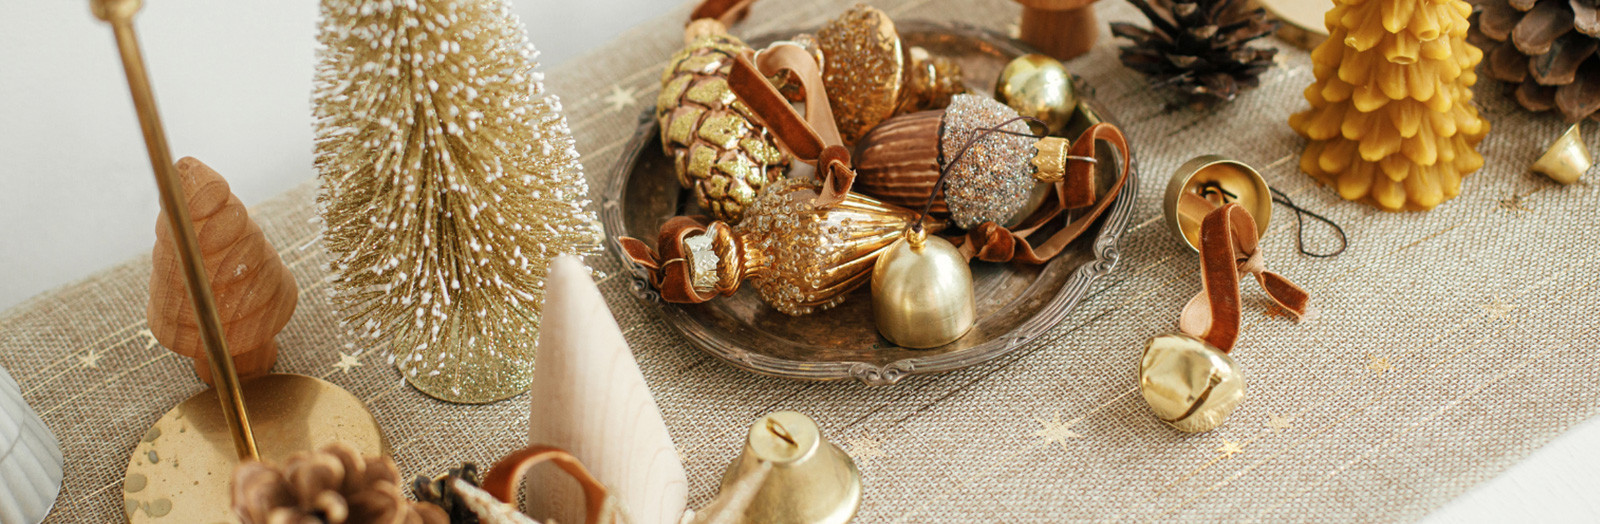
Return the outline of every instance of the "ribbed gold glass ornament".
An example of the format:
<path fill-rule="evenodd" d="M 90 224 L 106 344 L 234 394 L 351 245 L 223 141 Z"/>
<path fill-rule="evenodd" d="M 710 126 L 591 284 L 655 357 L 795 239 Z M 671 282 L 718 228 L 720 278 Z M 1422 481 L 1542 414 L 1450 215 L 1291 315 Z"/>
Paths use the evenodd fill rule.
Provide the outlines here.
<path fill-rule="evenodd" d="M 449 401 L 476 403 L 504 399 L 524 391 L 531 380 L 547 262 L 557 254 L 597 252 L 599 234 L 577 152 L 557 97 L 546 93 L 526 33 L 504 0 L 424 0 L 408 3 L 323 0 L 315 89 L 316 163 L 322 184 L 319 202 L 331 262 L 333 293 L 359 348 L 389 349 L 407 381 L 426 394 Z"/>

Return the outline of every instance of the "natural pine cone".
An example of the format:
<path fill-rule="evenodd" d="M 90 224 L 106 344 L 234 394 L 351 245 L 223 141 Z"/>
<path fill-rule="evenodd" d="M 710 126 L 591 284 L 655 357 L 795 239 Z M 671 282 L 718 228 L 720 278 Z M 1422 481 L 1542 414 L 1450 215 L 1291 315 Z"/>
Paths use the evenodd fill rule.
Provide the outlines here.
<path fill-rule="evenodd" d="M 774 137 L 728 87 L 727 79 L 736 55 L 749 47 L 741 40 L 725 33 L 713 31 L 696 39 L 672 58 L 664 70 L 656 112 L 664 151 L 672 160 L 681 185 L 692 190 L 697 204 L 708 213 L 720 220 L 736 224 L 743 216 L 744 210 L 768 182 L 784 177 L 791 159 L 777 147 Z"/>
<path fill-rule="evenodd" d="M 1490 77 L 1512 85 L 1513 97 L 1527 110 L 1537 112 L 1556 109 L 1568 123 L 1587 118 L 1600 120 L 1600 0 L 1470 0 L 1476 7 L 1470 34 L 1471 42 L 1485 49 L 1487 73 Z"/>
<path fill-rule="evenodd" d="M 1248 47 L 1249 42 L 1271 35 L 1278 27 L 1278 21 L 1269 19 L 1264 9 L 1247 9 L 1246 2 L 1235 0 L 1128 0 L 1144 13 L 1154 27 L 1148 30 L 1122 21 L 1111 24 L 1113 35 L 1133 40 L 1133 45 L 1122 46 L 1120 58 L 1126 66 L 1149 75 L 1155 84 L 1173 88 L 1195 107 L 1206 107 L 1221 101 L 1232 101 L 1241 89 L 1259 85 L 1259 76 L 1273 65 L 1277 49 Z"/>
<path fill-rule="evenodd" d="M 453 488 L 454 481 L 460 480 L 472 486 L 480 486 L 477 466 L 472 463 L 464 463 L 461 468 L 451 468 L 445 476 L 432 480 L 419 475 L 413 480 L 412 487 L 413 493 L 419 501 L 439 506 L 449 517 L 451 524 L 480 524 L 480 518 L 473 510 L 469 501 L 463 499 L 460 492 Z"/>
<path fill-rule="evenodd" d="M 399 472 L 389 457 L 364 457 L 346 444 L 330 444 L 316 452 L 300 453 L 292 456 L 282 468 L 260 462 L 243 463 L 234 470 L 232 502 L 235 512 L 245 524 L 448 524 L 450 519 L 441 508 L 428 503 L 412 503 L 399 492 Z"/>

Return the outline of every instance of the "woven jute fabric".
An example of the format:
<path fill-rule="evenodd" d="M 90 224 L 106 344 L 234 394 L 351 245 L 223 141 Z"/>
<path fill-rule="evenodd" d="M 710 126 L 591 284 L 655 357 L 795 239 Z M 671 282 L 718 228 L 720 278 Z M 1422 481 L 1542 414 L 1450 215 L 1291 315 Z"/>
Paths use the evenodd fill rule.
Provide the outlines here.
<path fill-rule="evenodd" d="M 806 412 L 858 460 L 866 485 L 859 521 L 1274 520 L 1390 521 L 1415 519 L 1494 475 L 1600 410 L 1600 287 L 1600 263 L 1592 233 L 1600 230 L 1600 186 L 1558 186 L 1525 169 L 1565 127 L 1555 117 L 1526 115 L 1489 81 L 1477 87 L 1477 100 L 1495 127 L 1480 147 L 1488 165 L 1466 179 L 1461 196 L 1428 213 L 1390 214 L 1343 200 L 1296 169 L 1303 142 L 1285 123 L 1289 113 L 1306 107 L 1300 91 L 1314 80 L 1307 53 L 1277 42 L 1282 59 L 1257 88 L 1211 113 L 1167 108 L 1168 99 L 1116 60 L 1116 42 L 1107 33 L 1093 52 L 1069 63 L 1125 127 L 1143 167 L 1136 215 L 1122 238 L 1120 263 L 1058 328 L 1025 348 L 982 366 L 875 388 L 853 383 L 802 383 L 748 374 L 691 347 L 630 292 L 627 273 L 610 253 L 590 260 L 606 276 L 599 284 L 636 355 L 689 472 L 692 507 L 708 501 L 755 417 L 781 408 Z M 1199 287 L 1196 257 L 1161 224 L 1160 195 L 1173 168 L 1204 152 L 1228 155 L 1258 167 L 1273 186 L 1344 225 L 1352 247 L 1332 260 L 1296 256 L 1294 216 L 1280 205 L 1264 244 L 1271 267 L 1307 288 L 1321 314 L 1302 324 L 1266 314 L 1262 293 L 1247 281 L 1245 326 L 1234 355 L 1249 377 L 1249 397 L 1225 425 L 1207 434 L 1185 435 L 1155 421 L 1135 387 L 1137 357 L 1147 337 L 1174 330 L 1179 309 Z M 114 522 L 122 519 L 121 480 L 128 456 L 145 429 L 170 407 L 202 389 L 186 360 L 158 346 L 145 331 L 149 257 L 141 257 L 30 301 L 0 316 L 0 362 L 21 382 L 26 397 L 63 442 L 68 477 L 51 522 Z M 383 426 L 403 473 L 433 475 L 463 461 L 488 463 L 525 442 L 529 397 L 476 407 L 435 401 L 410 388 L 376 352 L 346 374 L 333 367 L 346 343 L 327 296 L 326 255 L 313 220 L 315 182 L 309 182 L 252 210 L 302 288 L 299 309 L 279 338 L 278 369 L 330 379 L 364 399 Z M 595 188 L 604 187 L 641 112 L 654 98 L 661 67 L 680 43 L 687 5 L 549 73 L 548 87 L 561 96 Z M 898 19 L 952 20 L 1005 30 L 1019 13 L 1010 0 L 887 0 L 877 4 Z M 760 2 L 736 31 L 749 35 L 818 25 L 848 6 L 842 1 Z M 1107 0 L 1097 7 L 1103 19 L 1146 22 L 1126 3 Z M 617 109 L 605 99 L 615 88 L 638 93 L 638 104 Z M 1312 249 L 1330 248 L 1325 230 L 1311 230 Z M 101 355 L 95 368 L 80 361 L 91 352 Z"/>

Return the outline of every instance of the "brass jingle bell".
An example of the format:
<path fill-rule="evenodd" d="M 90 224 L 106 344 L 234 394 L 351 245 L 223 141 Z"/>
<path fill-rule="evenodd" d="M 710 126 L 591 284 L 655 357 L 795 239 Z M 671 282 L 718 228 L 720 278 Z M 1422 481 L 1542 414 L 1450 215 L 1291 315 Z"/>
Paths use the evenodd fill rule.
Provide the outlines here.
<path fill-rule="evenodd" d="M 1071 74 L 1060 61 L 1042 54 L 1027 54 L 1015 58 L 1005 66 L 998 77 L 994 90 L 995 99 L 1013 108 L 1019 115 L 1032 117 L 1044 122 L 1047 129 L 1034 129 L 1055 136 L 1062 136 L 1078 106 L 1078 99 Z"/>
<path fill-rule="evenodd" d="M 949 241 L 937 236 L 928 236 L 926 230 L 909 230 L 877 258 L 871 278 L 874 319 L 879 332 L 891 342 L 904 348 L 921 349 L 942 346 L 959 339 L 972 329 L 976 322 L 976 309 L 972 275 L 965 256 Z"/>
<path fill-rule="evenodd" d="M 1258 238 L 1266 235 L 1272 212 L 1272 194 L 1263 176 L 1248 164 L 1218 155 L 1202 155 L 1185 162 L 1173 174 L 1165 194 L 1163 209 L 1168 228 L 1193 250 L 1199 252 L 1200 220 L 1214 208 L 1229 203 L 1239 203 L 1250 213 L 1256 224 Z"/>
<path fill-rule="evenodd" d="M 1245 397 L 1246 387 L 1243 372 L 1229 355 L 1198 338 L 1183 334 L 1168 334 L 1155 337 L 1148 341 L 1140 362 L 1139 386 L 1145 400 L 1160 420 L 1181 431 L 1194 433 L 1208 431 L 1222 424 Z"/>
<path fill-rule="evenodd" d="M 1544 174 L 1562 184 L 1572 184 L 1584 175 L 1593 165 L 1593 159 L 1581 136 L 1579 124 L 1574 124 L 1556 140 L 1540 158 L 1532 165 L 1531 169 Z"/>
<path fill-rule="evenodd" d="M 730 464 L 723 477 L 721 488 L 724 493 L 750 483 L 759 484 L 754 493 L 748 493 L 742 521 L 781 524 L 843 524 L 853 519 L 861 503 L 862 487 L 860 472 L 851 458 L 839 448 L 823 438 L 815 422 L 803 414 L 792 411 L 779 411 L 758 419 L 752 427 L 741 454 Z"/>

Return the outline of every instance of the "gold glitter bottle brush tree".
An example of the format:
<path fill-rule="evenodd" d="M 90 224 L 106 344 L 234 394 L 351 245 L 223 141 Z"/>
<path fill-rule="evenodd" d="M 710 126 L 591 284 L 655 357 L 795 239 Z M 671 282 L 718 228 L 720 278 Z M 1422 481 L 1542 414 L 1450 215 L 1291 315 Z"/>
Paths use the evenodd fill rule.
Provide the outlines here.
<path fill-rule="evenodd" d="M 360 348 L 388 348 L 407 382 L 427 395 L 452 402 L 485 403 L 523 393 L 530 383 L 543 298 L 543 279 L 551 257 L 598 252 L 600 235 L 578 153 L 558 99 L 545 91 L 530 42 L 504 0 L 425 0 L 379 7 L 359 0 L 324 0 L 315 86 L 316 162 L 322 187 L 318 198 L 336 305 Z"/>
<path fill-rule="evenodd" d="M 1221 425 L 1245 397 L 1246 386 L 1243 371 L 1229 354 L 1238 338 L 1241 322 L 1240 280 L 1246 275 L 1253 275 L 1276 307 L 1297 320 L 1309 314 L 1309 294 L 1279 274 L 1266 270 L 1264 256 L 1259 247 L 1256 224 L 1248 210 L 1238 203 L 1229 203 L 1208 211 L 1200 221 L 1200 268 L 1202 291 L 1187 303 L 1181 314 L 1178 333 L 1155 336 L 1147 342 L 1139 367 L 1139 386 L 1143 396 L 1158 419 L 1183 432 L 1204 432 Z"/>
<path fill-rule="evenodd" d="M 1478 48 L 1466 42 L 1471 6 L 1462 0 L 1393 0 L 1389 1 L 1337 0 L 1327 16 L 1331 37 L 1311 53 L 1316 81 L 1303 92 L 1311 108 L 1291 116 L 1288 124 L 1308 141 L 1300 162 L 1301 169 L 1322 183 L 1333 187 L 1344 199 L 1366 202 L 1387 211 L 1428 210 L 1459 194 L 1463 177 L 1483 166 L 1483 157 L 1475 149 L 1491 127 L 1472 102 L 1472 87 L 1478 78 L 1474 70 L 1484 56 Z"/>
<path fill-rule="evenodd" d="M 230 337 L 225 329 L 196 226 L 190 217 L 190 202 L 170 152 L 132 20 L 142 5 L 139 0 L 97 0 L 90 2 L 93 15 L 111 25 L 160 194 L 166 234 L 182 272 L 198 334 L 215 387 L 193 395 L 162 415 L 133 447 L 123 485 L 125 517 L 131 522 L 210 522 L 227 520 L 231 515 L 227 483 L 200 481 L 221 478 L 238 463 L 259 460 L 280 460 L 297 452 L 338 441 L 374 455 L 386 447 L 379 426 L 358 398 L 327 382 L 303 375 L 270 374 L 242 381 L 229 350 Z M 270 311 L 293 310 L 291 297 L 290 304 L 256 303 Z M 275 316 L 265 322 L 247 322 L 276 332 Z M 227 193 L 201 190 L 197 196 L 214 199 Z M 238 258 L 262 263 L 262 268 L 273 265 L 262 256 Z M 260 249 L 265 243 L 229 242 L 229 247 L 243 243 Z M 276 279 L 263 277 L 255 282 L 270 286 Z M 272 438 L 257 441 L 257 431 Z"/>

